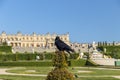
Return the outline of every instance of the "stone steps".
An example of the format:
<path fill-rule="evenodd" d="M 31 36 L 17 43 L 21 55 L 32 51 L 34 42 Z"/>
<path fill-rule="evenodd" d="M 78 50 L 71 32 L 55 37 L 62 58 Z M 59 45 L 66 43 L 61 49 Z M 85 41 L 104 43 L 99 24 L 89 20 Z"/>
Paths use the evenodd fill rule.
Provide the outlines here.
<path fill-rule="evenodd" d="M 109 59 L 100 58 L 102 59 L 90 59 L 97 64 L 102 65 L 103 65 L 106 66 L 104 65 L 109 66 L 114 66 L 115 64 L 116 59 L 110 58 L 112 59 L 107 58 Z"/>

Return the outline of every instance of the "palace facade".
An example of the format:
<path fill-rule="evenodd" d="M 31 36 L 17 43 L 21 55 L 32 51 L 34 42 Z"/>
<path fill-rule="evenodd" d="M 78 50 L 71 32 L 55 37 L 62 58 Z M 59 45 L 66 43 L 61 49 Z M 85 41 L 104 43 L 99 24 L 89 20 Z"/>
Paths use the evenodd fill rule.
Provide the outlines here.
<path fill-rule="evenodd" d="M 69 33 L 63 34 L 60 35 L 47 33 L 48 34 L 35 34 L 37 33 L 29 34 L 23 34 L 20 32 L 15 33 L 17 34 L 6 34 L 6 32 L 2 32 L 0 35 L 0 43 L 3 44 L 1 43 L 6 42 L 8 45 L 14 47 L 12 48 L 17 47 L 32 47 L 37 48 L 35 47 L 45 48 L 45 47 L 49 48 L 53 48 L 54 46 L 54 41 L 56 36 L 59 36 L 65 43 L 69 44 L 70 40 L 69 42 Z"/>

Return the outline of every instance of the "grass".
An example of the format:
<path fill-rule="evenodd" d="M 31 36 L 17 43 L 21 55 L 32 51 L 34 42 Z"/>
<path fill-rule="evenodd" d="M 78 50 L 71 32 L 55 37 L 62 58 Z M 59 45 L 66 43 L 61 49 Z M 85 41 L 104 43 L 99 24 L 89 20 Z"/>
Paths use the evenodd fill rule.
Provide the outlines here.
<path fill-rule="evenodd" d="M 85 77 L 83 78 L 84 77 L 77 79 L 74 80 L 120 80 L 120 79 L 118 79 L 110 77 Z"/>
<path fill-rule="evenodd" d="M 74 74 L 87 76 L 91 76 L 95 75 L 93 76 L 97 75 L 95 76 L 100 75 L 110 75 L 108 76 L 113 75 L 120 75 L 120 70 L 118 69 L 114 69 L 100 68 L 86 67 L 72 67 L 74 68 L 69 67 L 68 70 Z M 23 74 L 46 74 L 47 76 L 47 72 L 48 73 L 54 68 L 52 67 L 27 67 L 25 68 L 17 68 L 19 69 L 15 68 L 17 69 L 8 70 L 8 72 L 16 73 Z M 88 71 L 90 72 L 81 73 L 78 71 Z M 35 70 L 35 72 L 29 72 L 29 70 Z"/>
<path fill-rule="evenodd" d="M 79 75 L 77 76 L 79 77 L 74 79 L 77 80 L 120 80 L 120 79 L 118 79 L 111 76 L 116 76 L 120 75 L 120 70 L 118 69 L 103 68 L 101 69 L 102 68 L 90 67 L 69 67 L 68 69 L 71 73 Z M 43 74 L 47 75 L 53 68 L 54 67 L 12 67 L 11 70 L 6 71 L 9 72 L 20 74 Z M 16 76 L 10 75 L 0 75 L 0 79 L 3 78 L 1 79 L 10 80 L 45 80 L 46 78 L 47 77 L 37 76 L 20 76 L 16 75 L 18 76 L 14 75 Z M 91 71 L 89 72 L 85 72 L 81 73 L 78 71 Z M 1 68 L 3 68 L 2 66 Z"/>
<path fill-rule="evenodd" d="M 88 76 L 92 76 L 95 75 L 93 76 L 101 75 L 102 76 L 107 75 L 111 76 L 112 75 L 120 75 L 120 70 L 118 69 L 114 69 L 100 68 L 87 67 L 84 67 L 80 68 L 74 68 L 74 70 L 70 69 L 69 70 L 75 74 L 80 75 Z M 79 73 L 79 71 L 91 71 L 87 73 Z"/>
<path fill-rule="evenodd" d="M 26 76 L 16 76 L 4 75 L 0 75 L 0 79 L 11 80 L 45 80 L 47 78 L 45 77 L 40 77 Z M 79 78 L 75 78 L 75 80 L 120 80 L 120 79 L 118 79 L 111 77 L 81 77 Z"/>
<path fill-rule="evenodd" d="M 14 70 L 14 68 L 11 70 L 6 71 L 9 72 L 21 74 L 46 74 L 50 72 L 53 68 L 54 67 L 19 67 L 21 68 L 16 69 L 18 68 L 16 68 Z M 30 71 L 32 72 L 29 71 L 29 70 L 34 70 L 35 72 Z"/>
<path fill-rule="evenodd" d="M 45 77 L 39 77 L 27 76 L 18 76 L 6 75 L 0 75 L 0 79 L 11 80 L 45 80 Z"/>

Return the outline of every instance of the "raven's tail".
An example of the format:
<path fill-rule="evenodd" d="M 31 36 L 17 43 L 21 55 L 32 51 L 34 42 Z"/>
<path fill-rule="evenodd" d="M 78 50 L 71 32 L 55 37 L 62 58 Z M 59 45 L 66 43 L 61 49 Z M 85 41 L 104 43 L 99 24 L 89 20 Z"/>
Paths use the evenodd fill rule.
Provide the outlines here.
<path fill-rule="evenodd" d="M 75 50 L 73 49 L 71 49 L 71 52 L 75 52 Z"/>
<path fill-rule="evenodd" d="M 71 49 L 67 51 L 68 53 L 73 52 L 71 53 L 75 53 L 75 50 L 73 49 Z"/>

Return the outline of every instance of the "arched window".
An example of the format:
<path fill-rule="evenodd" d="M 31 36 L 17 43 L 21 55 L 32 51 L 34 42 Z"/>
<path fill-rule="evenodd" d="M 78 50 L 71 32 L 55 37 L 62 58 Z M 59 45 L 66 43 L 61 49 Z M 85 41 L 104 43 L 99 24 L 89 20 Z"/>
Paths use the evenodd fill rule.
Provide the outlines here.
<path fill-rule="evenodd" d="M 25 40 L 24 36 L 23 39 L 24 40 Z"/>
<path fill-rule="evenodd" d="M 41 38 L 41 42 L 43 40 L 42 36 Z"/>
<path fill-rule="evenodd" d="M 11 38 L 12 41 L 14 41 L 14 38 Z"/>
<path fill-rule="evenodd" d="M 37 43 L 37 47 L 40 47 L 39 43 L 38 45 Z"/>
<path fill-rule="evenodd" d="M 28 40 L 29 40 L 28 36 L 27 39 Z"/>
<path fill-rule="evenodd" d="M 23 47 L 25 47 L 25 44 L 23 42 Z"/>
<path fill-rule="evenodd" d="M 37 41 L 39 41 L 39 37 L 37 37 Z"/>
<path fill-rule="evenodd" d="M 27 47 L 29 47 L 29 43 L 27 43 Z"/>
<path fill-rule="evenodd" d="M 67 38 L 65 36 L 64 40 L 67 41 Z"/>
<path fill-rule="evenodd" d="M 32 41 L 32 36 L 31 39 Z"/>
<path fill-rule="evenodd" d="M 32 42 L 31 47 L 34 47 L 34 44 Z"/>
<path fill-rule="evenodd" d="M 15 40 L 18 41 L 18 38 L 16 36 Z"/>
<path fill-rule="evenodd" d="M 13 43 L 11 43 L 11 46 L 13 46 Z"/>

